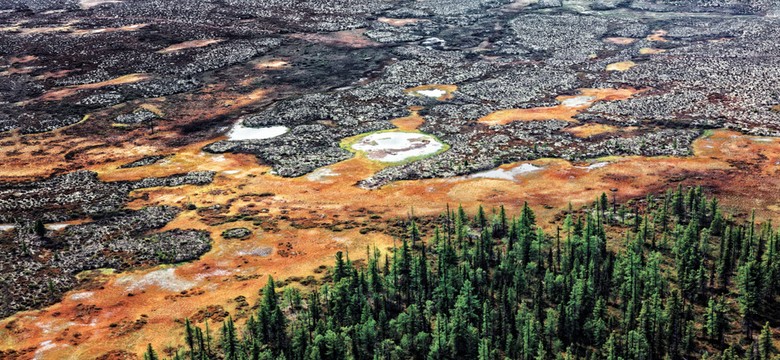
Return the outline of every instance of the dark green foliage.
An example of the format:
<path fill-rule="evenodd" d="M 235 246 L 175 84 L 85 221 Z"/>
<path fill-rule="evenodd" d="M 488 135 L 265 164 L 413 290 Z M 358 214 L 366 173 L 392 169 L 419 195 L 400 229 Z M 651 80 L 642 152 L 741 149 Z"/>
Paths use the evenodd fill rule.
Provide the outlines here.
<path fill-rule="evenodd" d="M 45 236 L 46 231 L 44 223 L 40 220 L 36 220 L 34 224 L 34 232 L 37 236 L 41 237 Z"/>
<path fill-rule="evenodd" d="M 161 359 L 159 357 L 153 348 L 151 344 L 148 344 L 146 352 L 144 354 L 144 360 L 157 360 Z"/>
<path fill-rule="evenodd" d="M 650 360 L 704 358 L 743 359 L 770 360 L 775 355 L 769 323 L 753 335 L 768 318 L 777 304 L 780 263 L 778 234 L 768 225 L 758 226 L 753 220 L 743 223 L 724 217 L 715 200 L 708 199 L 700 188 L 679 188 L 659 198 L 646 197 L 617 212 L 605 195 L 595 201 L 592 208 L 577 212 L 569 209 L 561 227 L 550 236 L 537 226 L 536 217 L 526 203 L 518 217 L 509 217 L 504 208 L 488 210 L 481 208 L 470 218 L 462 208 L 444 213 L 431 238 L 424 239 L 414 217 L 407 224 L 408 233 L 389 254 L 382 255 L 378 249 L 367 249 L 365 266 L 357 267 L 342 252 L 337 253 L 329 282 L 303 296 L 293 289 L 280 300 L 272 278 L 263 290 L 258 309 L 240 331 L 229 317 L 223 326 L 218 348 L 212 349 L 209 335 L 185 321 L 185 358 L 194 359 L 452 359 L 645 359 Z"/>

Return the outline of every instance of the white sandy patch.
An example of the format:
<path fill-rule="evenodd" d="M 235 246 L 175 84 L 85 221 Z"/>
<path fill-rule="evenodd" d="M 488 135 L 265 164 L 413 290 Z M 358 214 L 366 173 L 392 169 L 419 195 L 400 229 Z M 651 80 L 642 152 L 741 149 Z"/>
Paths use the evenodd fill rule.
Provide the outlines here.
<path fill-rule="evenodd" d="M 593 102 L 596 98 L 591 96 L 576 96 L 578 97 L 571 98 L 564 100 L 561 104 L 566 107 L 578 107 L 587 105 Z"/>
<path fill-rule="evenodd" d="M 433 98 L 439 98 L 447 94 L 447 91 L 440 89 L 430 89 L 428 90 L 419 90 L 415 91 L 415 93 L 421 96 L 423 96 Z"/>
<path fill-rule="evenodd" d="M 224 170 L 226 171 L 222 171 L 222 173 L 228 175 L 232 175 L 240 173 L 240 170 Z"/>
<path fill-rule="evenodd" d="M 399 162 L 410 158 L 435 154 L 445 147 L 432 136 L 420 133 L 396 132 L 385 132 L 368 135 L 352 146 L 353 149 L 365 152 L 369 159 L 385 162 Z"/>
<path fill-rule="evenodd" d="M 196 275 L 196 280 L 200 281 L 207 278 L 212 277 L 220 277 L 227 276 L 232 274 L 230 271 L 222 269 L 214 269 L 214 270 Z"/>
<path fill-rule="evenodd" d="M 58 346 L 57 344 L 53 343 L 53 341 L 51 340 L 47 340 L 40 343 L 39 347 L 35 352 L 34 359 L 38 360 L 39 359 L 43 359 L 43 353 L 54 348 Z"/>
<path fill-rule="evenodd" d="M 122 277 L 117 280 L 117 284 L 126 285 L 127 291 L 132 291 L 141 290 L 151 286 L 156 286 L 162 289 L 178 292 L 190 289 L 196 285 L 196 283 L 179 277 L 175 274 L 175 268 L 170 268 L 153 271 L 143 275 L 127 275 Z"/>
<path fill-rule="evenodd" d="M 81 292 L 72 294 L 69 298 L 72 300 L 77 301 L 86 299 L 91 298 L 94 294 L 94 292 L 87 291 L 85 292 Z"/>
<path fill-rule="evenodd" d="M 265 69 L 280 69 L 285 68 L 289 66 L 289 64 L 287 61 L 280 59 L 270 59 L 272 60 L 268 60 L 260 62 L 255 65 L 255 68 L 260 70 Z"/>
<path fill-rule="evenodd" d="M 211 161 L 219 162 L 223 162 L 227 160 L 224 155 L 214 155 L 205 153 L 201 153 L 205 156 L 210 158 Z"/>
<path fill-rule="evenodd" d="M 123 1 L 119 0 L 82 0 L 80 1 L 80 5 L 83 9 L 87 9 L 106 3 L 120 3 Z"/>
<path fill-rule="evenodd" d="M 252 248 L 239 250 L 236 254 L 239 256 L 255 256 L 266 257 L 272 254 L 274 249 L 270 247 L 256 247 Z"/>
<path fill-rule="evenodd" d="M 755 142 L 768 143 L 775 141 L 774 140 L 773 138 L 765 137 L 755 137 L 751 139 Z"/>
<path fill-rule="evenodd" d="M 0 224 L 0 231 L 6 231 L 11 230 L 16 228 L 16 225 L 14 224 Z"/>
<path fill-rule="evenodd" d="M 237 122 L 227 135 L 229 140 L 236 141 L 244 140 L 267 139 L 280 136 L 288 132 L 289 128 L 282 126 L 274 126 L 258 128 L 245 127 L 241 122 Z"/>
<path fill-rule="evenodd" d="M 187 41 L 180 43 L 171 45 L 157 52 L 160 53 L 171 53 L 187 49 L 204 47 L 224 41 L 221 39 L 198 39 L 194 40 Z"/>
<path fill-rule="evenodd" d="M 469 178 L 479 178 L 496 179 L 514 181 L 517 176 L 523 174 L 540 170 L 543 168 L 531 164 L 525 163 L 517 166 L 508 170 L 500 168 L 495 169 L 477 173 L 470 175 Z"/>
<path fill-rule="evenodd" d="M 323 181 L 328 179 L 326 178 L 335 177 L 339 175 L 339 174 L 335 172 L 331 169 L 326 167 L 327 168 L 323 168 L 317 169 L 306 176 L 307 180 L 312 181 Z"/>
<path fill-rule="evenodd" d="M 604 167 L 610 164 L 609 162 L 596 162 L 598 163 L 593 163 L 587 166 L 577 166 L 577 168 L 584 169 L 588 170 L 588 171 Z"/>
<path fill-rule="evenodd" d="M 72 224 L 66 223 L 52 223 L 48 224 L 45 224 L 44 227 L 49 230 L 53 230 L 54 231 L 63 229 L 71 225 Z"/>
<path fill-rule="evenodd" d="M 42 330 L 43 334 L 47 334 L 60 332 L 76 324 L 74 322 L 66 321 L 65 322 L 61 321 L 49 321 L 47 322 L 37 322 L 36 325 Z"/>

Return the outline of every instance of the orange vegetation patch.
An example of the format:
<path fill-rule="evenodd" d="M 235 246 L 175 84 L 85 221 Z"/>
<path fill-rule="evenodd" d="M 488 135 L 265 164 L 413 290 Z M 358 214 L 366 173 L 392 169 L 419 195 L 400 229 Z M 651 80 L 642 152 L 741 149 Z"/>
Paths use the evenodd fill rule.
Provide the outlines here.
<path fill-rule="evenodd" d="M 290 66 L 286 60 L 280 59 L 269 59 L 271 60 L 266 60 L 259 62 L 254 67 L 259 70 L 276 70 L 286 68 Z"/>
<path fill-rule="evenodd" d="M 58 32 L 70 32 L 74 29 L 71 27 L 79 21 L 70 21 L 66 23 L 58 26 L 40 27 L 22 27 L 27 22 L 19 22 L 9 26 L 0 27 L 0 31 L 17 32 L 23 34 L 38 34 Z"/>
<path fill-rule="evenodd" d="M 66 76 L 70 73 L 74 71 L 75 70 L 58 70 L 54 71 L 49 71 L 35 77 L 35 79 L 39 80 L 52 79 L 56 79 L 61 78 Z"/>
<path fill-rule="evenodd" d="M 38 100 L 47 101 L 60 101 L 67 97 L 72 95 L 81 90 L 85 90 L 98 89 L 107 86 L 141 82 L 150 78 L 149 74 L 137 73 L 125 75 L 114 79 L 101 82 L 70 86 L 54 90 L 51 90 L 43 94 Z"/>
<path fill-rule="evenodd" d="M 440 93 L 443 94 L 435 98 L 441 101 L 452 99 L 452 94 L 458 89 L 457 85 L 439 84 L 427 84 L 405 89 L 405 93 L 417 96 L 427 96 L 432 97 L 427 94 L 435 94 Z"/>
<path fill-rule="evenodd" d="M 85 29 L 78 29 L 71 32 L 72 35 L 76 36 L 89 35 L 109 32 L 130 31 L 135 31 L 141 29 L 149 24 L 131 24 L 133 25 L 121 26 L 123 27 L 109 28 Z"/>
<path fill-rule="evenodd" d="M 609 71 L 626 71 L 632 68 L 637 65 L 635 62 L 631 61 L 622 61 L 624 62 L 619 62 L 610 64 L 606 66 L 606 70 Z"/>
<path fill-rule="evenodd" d="M 609 37 L 604 39 L 604 41 L 610 43 L 620 45 L 628 45 L 632 44 L 638 40 L 634 38 L 624 37 Z"/>
<path fill-rule="evenodd" d="M 22 135 L 15 131 L 0 134 L 0 163 L 3 170 L 0 174 L 0 181 L 16 182 L 33 180 L 78 169 L 99 167 L 107 164 L 122 165 L 146 156 L 181 152 L 189 143 L 199 143 L 201 147 L 209 142 L 203 142 L 204 135 L 213 142 L 214 130 L 225 117 L 243 109 L 261 106 L 269 102 L 268 92 L 272 90 L 263 88 L 242 93 L 218 84 L 197 92 L 180 94 L 164 98 L 139 100 L 94 112 L 87 121 L 46 133 Z M 153 129 L 146 126 L 134 126 L 112 127 L 113 118 L 119 113 L 131 111 L 137 108 L 144 108 L 165 117 L 166 121 L 158 122 Z M 181 127 L 202 124 L 204 133 L 189 133 L 185 139 L 180 133 Z"/>
<path fill-rule="evenodd" d="M 36 67 L 23 67 L 15 68 L 17 67 L 13 67 L 8 69 L 7 73 L 10 74 L 27 74 L 37 69 Z"/>
<path fill-rule="evenodd" d="M 647 55 L 660 54 L 666 52 L 666 49 L 648 48 L 646 47 L 644 48 L 639 49 L 639 53 L 643 55 Z"/>
<path fill-rule="evenodd" d="M 780 112 L 780 105 L 776 105 L 772 107 L 771 106 L 771 111 L 778 112 Z"/>
<path fill-rule="evenodd" d="M 229 107 L 243 107 L 251 104 L 266 98 L 270 90 L 264 88 L 260 88 L 248 93 L 241 96 L 224 101 L 222 105 Z"/>
<path fill-rule="evenodd" d="M 423 19 L 413 18 L 405 18 L 401 19 L 395 18 L 379 17 L 377 20 L 380 22 L 385 23 L 392 26 L 400 27 L 421 22 L 422 21 L 428 21 Z"/>
<path fill-rule="evenodd" d="M 668 33 L 667 31 L 660 29 L 659 30 L 655 30 L 652 34 L 646 37 L 647 41 L 660 42 L 668 42 L 668 40 L 664 38 Z"/>
<path fill-rule="evenodd" d="M 259 289 L 266 283 L 268 275 L 282 281 L 290 277 L 303 279 L 312 274 L 315 281 L 323 275 L 313 273 L 321 263 L 332 263 L 333 251 L 351 249 L 350 257 L 354 260 L 363 259 L 367 245 L 384 248 L 393 242 L 389 237 L 375 235 L 369 240 L 355 231 L 332 232 L 319 230 L 302 230 L 292 229 L 273 234 L 264 234 L 246 241 L 226 240 L 215 237 L 215 251 L 197 261 L 172 268 L 157 268 L 106 276 L 99 288 L 69 292 L 63 301 L 44 310 L 17 315 L 13 328 L 19 330 L 0 341 L 0 349 L 10 346 L 35 347 L 46 350 L 39 352 L 44 358 L 59 359 L 69 358 L 94 359 L 117 348 L 140 355 L 149 341 L 161 349 L 167 346 L 181 346 L 182 333 L 179 321 L 192 317 L 201 328 L 207 320 L 214 336 L 218 338 L 219 317 L 208 319 L 198 315 L 208 308 L 223 309 L 240 323 L 253 311 L 250 306 L 257 302 Z M 188 227 L 189 223 L 184 217 L 175 225 Z M 49 341 L 58 346 L 40 347 L 43 341 Z M 263 249 L 272 249 L 271 256 L 263 256 Z M 7 343 L 12 339 L 19 340 L 14 344 Z M 3 327 L 2 332 L 11 333 Z M 233 225 L 248 226 L 242 223 Z"/>
<path fill-rule="evenodd" d="M 304 34 L 300 33 L 289 35 L 290 37 L 307 41 L 322 43 L 335 46 L 341 46 L 355 48 L 363 48 L 381 45 L 379 43 L 375 42 L 364 36 L 366 29 L 358 29 L 356 30 L 347 30 L 329 33 L 308 33 Z"/>
<path fill-rule="evenodd" d="M 198 48 L 222 42 L 222 39 L 199 39 L 197 40 L 193 40 L 187 41 L 180 43 L 171 45 L 157 52 L 160 53 L 171 53 L 186 49 L 193 48 Z"/>
<path fill-rule="evenodd" d="M 609 125 L 596 123 L 592 123 L 584 125 L 568 128 L 563 131 L 570 133 L 575 136 L 581 138 L 587 138 L 599 135 L 613 133 L 620 131 L 624 131 L 624 129 Z"/>
<path fill-rule="evenodd" d="M 418 110 L 410 109 L 412 113 L 408 116 L 391 120 L 391 123 L 395 126 L 400 130 L 405 131 L 410 131 L 417 130 L 424 122 L 424 118 L 418 114 Z"/>
<path fill-rule="evenodd" d="M 254 156 L 231 154 L 202 154 L 202 142 L 180 149 L 165 161 L 137 168 L 117 169 L 119 162 L 90 167 L 105 180 L 131 180 L 204 169 L 218 172 L 211 185 L 135 190 L 130 208 L 157 205 L 194 205 L 201 210 L 185 210 L 164 229 L 201 229 L 211 232 L 214 248 L 200 259 L 174 268 L 158 267 L 121 274 L 100 275 L 93 286 L 68 293 L 64 300 L 43 310 L 23 312 L 0 322 L 0 349 L 45 348 L 41 344 L 51 340 L 43 355 L 48 358 L 93 358 L 118 349 L 140 353 L 149 341 L 157 348 L 183 346 L 181 320 L 186 317 L 204 319 L 204 313 L 220 312 L 209 321 L 216 321 L 226 312 L 241 322 L 251 310 L 244 303 L 255 304 L 268 275 L 301 287 L 294 279 L 321 278 L 320 264 L 330 264 L 336 250 L 348 250 L 352 260 L 364 258 L 366 247 L 375 245 L 385 251 L 393 239 L 383 232 L 361 230 L 406 216 L 412 207 L 419 217 L 440 214 L 447 204 L 461 204 L 472 212 L 479 203 L 489 208 L 503 203 L 509 212 L 517 212 L 526 199 L 537 212 L 540 225 L 552 229 L 551 221 L 570 202 L 576 207 L 587 205 L 603 192 L 616 187 L 619 202 L 678 185 L 704 185 L 719 195 L 726 208 L 759 209 L 759 216 L 780 216 L 780 140 L 751 137 L 728 131 L 717 131 L 693 143 L 693 157 L 631 157 L 602 159 L 598 166 L 581 166 L 559 159 L 542 159 L 530 162 L 541 169 L 524 174 L 518 182 L 489 179 L 434 179 L 396 182 L 375 190 L 358 188 L 353 184 L 374 174 L 382 166 L 362 158 L 353 158 L 324 168 L 332 175 L 327 182 L 306 177 L 284 178 L 272 175 L 267 166 L 258 165 Z M 224 240 L 220 232 L 233 227 L 246 227 L 254 233 L 248 240 Z M 220 324 L 211 322 L 214 332 Z M 161 277 L 169 283 L 154 282 Z"/>
<path fill-rule="evenodd" d="M 22 63 L 26 63 L 34 61 L 38 59 L 38 57 L 36 56 L 30 55 L 26 55 L 24 56 L 12 57 L 8 60 L 9 64 Z"/>
<path fill-rule="evenodd" d="M 542 107 L 522 109 L 510 109 L 497 111 L 479 119 L 478 122 L 488 125 L 504 125 L 516 121 L 527 121 L 560 120 L 572 122 L 576 122 L 574 116 L 598 101 L 613 101 L 624 100 L 641 91 L 633 88 L 622 88 L 620 89 L 580 89 L 580 95 L 570 96 L 560 96 L 555 99 L 562 103 L 552 107 Z"/>

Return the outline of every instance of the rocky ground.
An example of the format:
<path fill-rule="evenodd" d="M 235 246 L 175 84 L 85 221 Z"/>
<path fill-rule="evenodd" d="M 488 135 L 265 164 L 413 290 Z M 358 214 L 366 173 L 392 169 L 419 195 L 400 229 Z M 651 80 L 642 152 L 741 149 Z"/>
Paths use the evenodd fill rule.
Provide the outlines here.
<path fill-rule="evenodd" d="M 622 0 L 569 1 L 565 0 L 354 0 L 250 1 L 150 0 L 96 1 L 13 0 L 0 3 L 0 161 L 18 168 L 45 166 L 49 158 L 62 155 L 62 162 L 37 181 L 0 172 L 0 223 L 16 225 L 0 234 L 0 283 L 11 290 L 0 294 L 0 317 L 52 302 L 77 283 L 76 272 L 102 267 L 127 268 L 192 259 L 209 250 L 209 236 L 191 229 L 159 232 L 181 209 L 161 206 L 128 211 L 129 192 L 142 188 L 208 184 L 215 174 L 203 172 L 125 182 L 104 182 L 84 168 L 124 160 L 116 168 L 131 169 L 162 163 L 172 155 L 171 148 L 207 141 L 204 152 L 252 154 L 282 177 L 298 177 L 355 156 L 342 146 L 344 139 L 369 132 L 395 128 L 393 121 L 414 111 L 423 118 L 418 130 L 431 134 L 450 146 L 449 150 L 427 158 L 383 168 L 358 182 L 361 187 L 376 188 L 397 180 L 460 176 L 519 161 L 546 158 L 583 160 L 612 155 L 683 156 L 691 154 L 691 143 L 707 129 L 728 128 L 755 135 L 780 136 L 780 49 L 777 45 L 780 7 L 775 1 L 697 0 L 680 1 Z M 509 115 L 494 125 L 481 120 L 504 110 L 566 107 L 559 96 L 583 94 L 585 89 L 630 91 L 626 100 L 606 98 L 576 111 L 574 116 L 546 116 L 518 121 Z M 291 131 L 269 139 L 231 141 L 223 137 L 237 120 L 249 127 L 285 126 Z M 435 99 L 406 91 L 423 85 L 449 85 L 455 90 Z M 38 222 L 84 221 L 62 229 L 41 231 Z M 92 159 L 92 152 L 106 147 L 107 159 Z M 250 235 L 235 228 L 225 238 L 244 238 Z M 136 155 L 119 146 L 153 149 Z M 575 130 L 590 126 L 604 131 L 589 133 Z M 61 148 L 30 150 L 51 143 Z"/>
<path fill-rule="evenodd" d="M 425 123 L 419 130 L 433 134 L 452 146 L 449 151 L 430 158 L 385 169 L 360 184 L 373 188 L 395 180 L 461 175 L 520 160 L 553 157 L 577 160 L 613 155 L 688 155 L 690 143 L 705 129 L 727 127 L 751 134 L 777 135 L 780 128 L 780 114 L 775 106 L 780 102 L 776 89 L 780 74 L 775 63 L 777 18 L 760 16 L 773 10 L 769 3 L 695 2 L 684 6 L 677 2 L 595 2 L 584 8 L 564 1 L 531 5 L 536 11 L 513 12 L 502 2 L 446 2 L 448 6 L 432 6 L 435 2 L 414 2 L 380 13 L 387 18 L 415 18 L 402 26 L 391 25 L 381 19 L 370 22 L 365 36 L 382 44 L 393 60 L 368 83 L 283 100 L 243 119 L 248 126 L 285 125 L 294 130 L 277 138 L 243 142 L 223 141 L 207 146 L 206 151 L 253 153 L 283 176 L 299 176 L 352 155 L 338 146 L 340 139 L 369 131 L 392 128 L 391 118 L 407 115 L 409 107 L 422 106 Z M 490 126 L 477 123 L 478 119 L 498 110 L 556 105 L 556 95 L 575 94 L 581 88 L 629 88 L 643 89 L 627 101 L 601 101 L 575 118 L 582 124 L 604 124 L 626 130 L 582 138 L 568 132 L 575 124 L 555 118 Z M 459 88 L 445 101 L 410 96 L 402 90 L 425 84 L 454 84 Z M 631 61 L 635 65 L 625 71 L 606 71 L 609 64 Z M 681 16 L 674 12 L 699 12 Z"/>
<path fill-rule="evenodd" d="M 38 182 L 0 186 L 0 222 L 13 224 L 13 228 L 0 232 L 0 283 L 7 291 L 0 293 L 0 317 L 8 316 L 18 311 L 49 304 L 59 299 L 62 294 L 79 284 L 76 275 L 81 271 L 102 268 L 126 269 L 134 267 L 179 262 L 196 258 L 211 248 L 208 232 L 190 230 L 155 231 L 174 219 L 180 210 L 171 206 L 150 207 L 135 211 L 125 209 L 130 191 L 143 188 L 186 185 L 202 185 L 210 183 L 214 174 L 209 172 L 191 173 L 164 178 L 149 178 L 135 182 L 100 182 L 94 172 L 80 171 Z M 47 229 L 44 223 L 76 221 L 63 228 Z"/>

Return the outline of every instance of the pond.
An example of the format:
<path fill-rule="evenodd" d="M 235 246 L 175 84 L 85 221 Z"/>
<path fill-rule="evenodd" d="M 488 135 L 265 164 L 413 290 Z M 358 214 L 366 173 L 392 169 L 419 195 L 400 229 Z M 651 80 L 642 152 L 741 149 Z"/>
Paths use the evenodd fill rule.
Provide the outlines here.
<path fill-rule="evenodd" d="M 229 140 L 236 141 L 246 140 L 267 139 L 276 137 L 287 133 L 290 129 L 284 126 L 273 126 L 256 128 L 244 126 L 242 122 L 237 122 L 227 135 Z"/>

